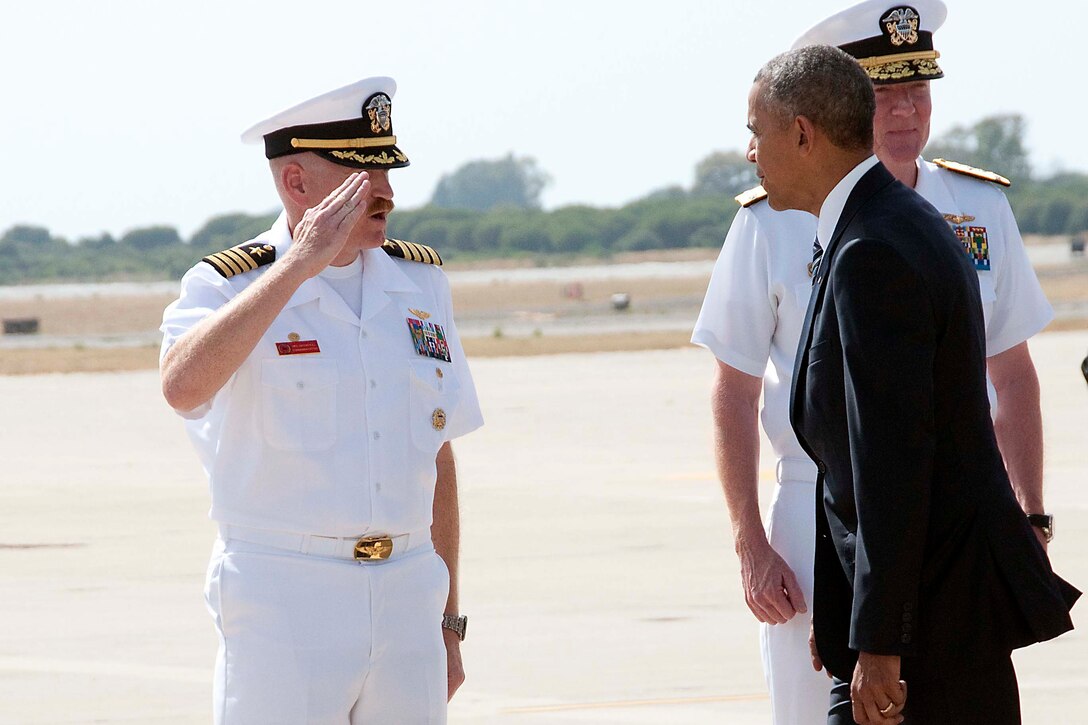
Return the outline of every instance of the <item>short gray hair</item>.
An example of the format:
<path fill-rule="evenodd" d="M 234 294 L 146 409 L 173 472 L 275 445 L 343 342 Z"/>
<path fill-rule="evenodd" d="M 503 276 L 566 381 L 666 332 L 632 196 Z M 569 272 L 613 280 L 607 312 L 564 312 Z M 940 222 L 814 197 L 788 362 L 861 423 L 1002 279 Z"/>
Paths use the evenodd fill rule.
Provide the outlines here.
<path fill-rule="evenodd" d="M 805 47 L 778 55 L 766 63 L 755 76 L 754 83 L 759 86 L 759 96 L 767 105 L 770 113 L 786 121 L 803 115 L 825 134 L 835 146 L 847 150 L 871 150 L 873 145 L 873 120 L 875 112 L 875 97 L 870 78 L 853 57 L 833 46 L 819 45 Z"/>

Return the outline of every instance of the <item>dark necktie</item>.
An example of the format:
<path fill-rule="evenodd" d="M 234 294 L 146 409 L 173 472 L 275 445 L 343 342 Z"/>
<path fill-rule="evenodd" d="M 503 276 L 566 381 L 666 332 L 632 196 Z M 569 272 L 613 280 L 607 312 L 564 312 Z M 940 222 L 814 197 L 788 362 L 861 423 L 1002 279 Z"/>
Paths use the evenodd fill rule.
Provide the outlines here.
<path fill-rule="evenodd" d="M 813 246 L 813 255 L 810 267 L 812 280 L 814 285 L 818 273 L 819 267 L 823 254 L 823 249 L 819 242 L 818 238 L 815 238 Z"/>

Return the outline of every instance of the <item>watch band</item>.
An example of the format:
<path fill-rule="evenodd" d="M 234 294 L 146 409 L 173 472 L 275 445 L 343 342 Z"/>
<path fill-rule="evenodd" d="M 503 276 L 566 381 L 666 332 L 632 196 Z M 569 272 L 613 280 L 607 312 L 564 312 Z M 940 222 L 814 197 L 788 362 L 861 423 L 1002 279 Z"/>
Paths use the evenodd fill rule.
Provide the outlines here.
<path fill-rule="evenodd" d="M 466 635 L 468 618 L 464 615 L 444 615 L 442 619 L 442 627 L 455 633 L 460 641 L 464 641 Z"/>
<path fill-rule="evenodd" d="M 1027 518 L 1030 525 L 1041 530 L 1046 541 L 1049 542 L 1053 539 L 1054 533 L 1053 515 L 1049 514 L 1027 514 Z"/>

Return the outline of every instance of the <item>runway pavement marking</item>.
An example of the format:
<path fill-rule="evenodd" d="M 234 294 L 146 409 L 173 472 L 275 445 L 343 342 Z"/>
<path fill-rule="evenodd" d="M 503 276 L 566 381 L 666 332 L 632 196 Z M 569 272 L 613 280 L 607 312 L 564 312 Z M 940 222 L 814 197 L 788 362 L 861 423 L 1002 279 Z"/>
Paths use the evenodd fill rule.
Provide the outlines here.
<path fill-rule="evenodd" d="M 20 544 L 4 543 L 0 543 L 0 550 L 23 550 L 46 549 L 58 549 L 84 547 L 86 543 L 24 543 Z"/>
<path fill-rule="evenodd" d="M 639 707 L 648 706 L 706 704 L 769 700 L 769 696 L 765 693 L 746 694 L 676 698 L 664 698 L 637 700 L 562 704 L 556 705 L 534 706 L 507 708 L 500 711 L 504 714 L 526 714 L 584 710 Z"/>
<path fill-rule="evenodd" d="M 61 660 L 14 657 L 0 657 L 0 671 L 14 672 L 24 674 L 113 676 L 201 684 L 210 684 L 212 679 L 211 668 L 140 664 L 125 662 L 90 660 Z"/>
<path fill-rule="evenodd" d="M 673 481 L 718 481 L 718 474 L 709 470 L 704 472 L 686 472 L 670 474 L 666 476 L 666 480 Z M 758 476 L 761 481 L 776 481 L 776 470 L 773 468 L 764 468 L 759 470 Z"/>
<path fill-rule="evenodd" d="M 670 481 L 713 481 L 717 479 L 717 474 L 708 470 L 703 472 L 684 472 L 669 474 L 665 478 Z"/>

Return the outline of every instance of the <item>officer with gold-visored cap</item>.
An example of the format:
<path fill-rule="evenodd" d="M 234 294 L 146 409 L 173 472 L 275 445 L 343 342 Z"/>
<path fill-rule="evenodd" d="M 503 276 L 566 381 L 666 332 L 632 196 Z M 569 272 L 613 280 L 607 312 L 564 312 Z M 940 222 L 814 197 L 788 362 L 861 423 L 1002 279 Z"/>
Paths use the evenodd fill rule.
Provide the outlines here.
<path fill-rule="evenodd" d="M 829 680 L 810 665 L 808 638 L 813 586 L 814 494 L 817 471 L 789 426 L 788 401 L 798 339 L 810 292 L 816 219 L 802 211 L 772 211 L 760 186 L 737 197 L 740 206 L 718 260 L 691 340 L 713 352 L 718 366 L 713 394 L 719 470 L 733 525 L 746 602 L 761 624 L 761 652 L 776 725 L 826 723 Z M 874 153 L 897 178 L 920 193 L 943 214 L 976 268 L 986 320 L 987 362 L 997 435 L 1018 499 L 1043 540 L 1051 534 L 1042 499 L 1042 433 L 1037 376 L 1025 341 L 1048 325 L 1053 315 L 1030 265 L 1009 204 L 1001 190 L 1009 182 L 997 174 L 942 160 L 930 163 L 920 157 L 930 134 L 930 82 L 944 77 L 936 36 L 948 13 L 941 0 L 899 3 L 871 0 L 848 7 L 815 24 L 796 41 L 793 48 L 816 44 L 836 45 L 855 57 L 868 73 L 875 88 Z M 742 433 L 756 428 L 761 394 L 763 399 L 762 423 L 777 457 L 775 490 L 765 529 L 758 503 L 758 438 Z"/>
<path fill-rule="evenodd" d="M 244 142 L 262 143 L 284 211 L 263 235 L 202 259 L 183 277 L 180 297 L 164 311 L 161 374 L 165 399 L 183 418 L 210 480 L 213 519 L 219 532 L 208 571 L 206 596 L 220 641 L 214 684 L 214 714 L 216 723 L 445 723 L 446 703 L 464 679 L 459 647 L 468 620 L 458 611 L 457 572 L 459 529 L 455 464 L 449 441 L 483 424 L 475 390 L 453 319 L 449 286 L 436 251 L 424 245 L 384 237 L 393 196 L 389 170 L 409 165 L 393 131 L 394 81 L 372 76 L 276 113 L 243 133 Z"/>

